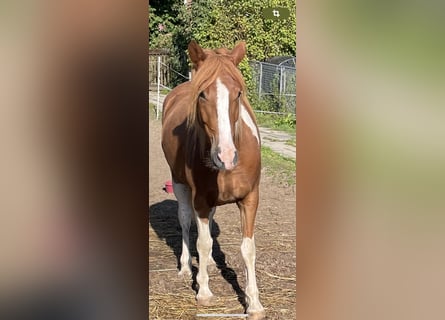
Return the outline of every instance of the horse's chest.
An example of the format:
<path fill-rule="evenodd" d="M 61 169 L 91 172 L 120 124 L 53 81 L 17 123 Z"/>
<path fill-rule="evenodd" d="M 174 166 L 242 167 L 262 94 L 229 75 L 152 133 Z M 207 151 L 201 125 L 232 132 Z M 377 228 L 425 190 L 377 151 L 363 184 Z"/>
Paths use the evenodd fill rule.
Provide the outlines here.
<path fill-rule="evenodd" d="M 234 175 L 220 175 L 218 178 L 218 204 L 221 204 L 229 202 L 234 202 L 238 200 L 243 199 L 246 195 L 252 191 L 252 182 L 248 179 L 242 176 Z"/>

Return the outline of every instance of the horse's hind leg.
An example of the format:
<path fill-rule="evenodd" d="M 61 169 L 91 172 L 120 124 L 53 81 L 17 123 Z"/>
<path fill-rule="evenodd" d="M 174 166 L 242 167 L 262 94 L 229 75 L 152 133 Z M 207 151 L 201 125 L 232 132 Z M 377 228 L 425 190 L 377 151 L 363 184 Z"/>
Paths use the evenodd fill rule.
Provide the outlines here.
<path fill-rule="evenodd" d="M 189 233 L 192 215 L 193 215 L 193 210 L 191 202 L 191 192 L 189 187 L 183 184 L 173 182 L 173 187 L 174 193 L 178 201 L 178 217 L 182 230 L 182 253 L 180 258 L 181 268 L 178 274 L 180 276 L 191 276 L 191 258 L 189 248 Z"/>
<path fill-rule="evenodd" d="M 211 254 L 213 241 L 211 237 L 210 230 L 210 222 L 209 217 L 213 216 L 215 208 L 211 208 L 208 218 L 196 216 L 198 232 L 197 247 L 198 252 L 199 256 L 199 270 L 197 276 L 197 282 L 199 286 L 199 290 L 196 297 L 198 305 L 202 305 L 207 306 L 213 304 L 213 295 L 209 288 L 208 282 L 209 280 L 208 272 L 207 268 L 209 264 L 214 259 L 211 259 Z"/>

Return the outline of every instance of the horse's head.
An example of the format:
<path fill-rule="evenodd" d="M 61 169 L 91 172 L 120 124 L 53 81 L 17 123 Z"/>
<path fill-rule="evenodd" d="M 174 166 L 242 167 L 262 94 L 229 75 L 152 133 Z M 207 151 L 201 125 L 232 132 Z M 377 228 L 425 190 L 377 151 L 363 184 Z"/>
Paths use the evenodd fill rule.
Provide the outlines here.
<path fill-rule="evenodd" d="M 231 170 L 236 166 L 238 159 L 238 153 L 235 143 L 238 129 L 238 122 L 240 115 L 240 104 L 244 98 L 245 84 L 241 74 L 237 67 L 245 55 L 246 49 L 244 42 L 239 43 L 233 50 L 219 49 L 214 51 L 203 49 L 193 40 L 188 47 L 190 58 L 194 65 L 195 72 L 192 78 L 193 96 L 193 101 L 189 115 L 189 125 L 199 125 L 207 135 L 211 143 L 210 155 L 212 166 L 220 170 Z"/>

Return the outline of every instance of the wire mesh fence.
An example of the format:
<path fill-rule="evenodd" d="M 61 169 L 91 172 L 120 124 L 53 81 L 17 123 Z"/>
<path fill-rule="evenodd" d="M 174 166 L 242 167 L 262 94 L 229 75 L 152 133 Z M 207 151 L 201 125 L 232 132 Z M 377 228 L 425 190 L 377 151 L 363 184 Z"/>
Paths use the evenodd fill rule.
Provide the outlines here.
<path fill-rule="evenodd" d="M 160 97 L 165 95 L 163 94 L 172 90 L 172 86 L 170 82 L 165 79 L 171 79 L 171 75 L 173 74 L 177 77 L 179 77 L 183 80 L 182 82 L 188 81 L 190 78 L 190 72 L 188 77 L 182 74 L 171 68 L 168 64 L 164 63 L 161 56 L 156 56 L 155 64 L 153 63 L 154 59 L 150 60 L 150 70 L 152 64 L 156 72 L 156 76 L 154 84 L 156 88 L 156 118 L 159 119 L 162 109 L 163 98 Z M 150 84 L 150 91 L 151 89 L 152 86 Z"/>
<path fill-rule="evenodd" d="M 249 63 L 252 69 L 253 75 L 253 81 L 255 85 L 255 93 L 258 97 L 260 104 L 264 106 L 262 111 L 271 113 L 296 114 L 296 77 L 295 58 L 289 58 L 277 64 L 265 62 L 252 61 Z"/>
<path fill-rule="evenodd" d="M 275 63 L 253 61 L 249 62 L 252 72 L 252 77 L 254 84 L 254 93 L 257 97 L 258 102 L 253 105 L 255 112 L 290 115 L 295 115 L 296 111 L 296 78 L 295 57 L 276 57 Z M 170 67 L 168 62 L 163 55 L 165 52 L 161 54 L 152 55 L 150 61 L 150 69 L 151 73 L 150 84 L 150 90 L 156 90 L 157 94 L 157 104 L 156 113 L 158 117 L 162 110 L 162 104 L 160 96 L 172 90 L 173 85 L 170 80 L 174 76 L 184 82 L 190 80 L 191 74 L 187 75 L 182 74 Z M 274 62 L 274 57 L 271 61 Z"/>

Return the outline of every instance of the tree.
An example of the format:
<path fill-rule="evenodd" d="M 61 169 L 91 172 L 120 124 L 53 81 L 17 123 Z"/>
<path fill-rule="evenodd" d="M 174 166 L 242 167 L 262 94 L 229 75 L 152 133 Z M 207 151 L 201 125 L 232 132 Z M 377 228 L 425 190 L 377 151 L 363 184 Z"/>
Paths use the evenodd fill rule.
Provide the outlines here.
<path fill-rule="evenodd" d="M 153 1 L 152 6 L 158 15 L 154 16 L 150 29 L 154 37 L 162 35 L 165 41 L 155 40 L 153 45 L 167 44 L 172 54 L 172 67 L 182 73 L 187 74 L 189 67 L 187 60 L 186 53 L 188 42 L 194 38 L 201 46 L 209 48 L 227 47 L 232 48 L 238 42 L 242 40 L 247 42 L 247 57 L 240 64 L 240 69 L 246 81 L 250 93 L 249 97 L 251 100 L 256 98 L 253 94 L 255 85 L 252 78 L 252 71 L 248 63 L 249 60 L 263 61 L 273 56 L 284 55 L 295 56 L 296 46 L 296 6 L 294 0 L 268 0 L 261 2 L 261 6 L 257 0 L 235 0 L 231 1 L 217 0 L 195 0 L 188 6 L 184 5 L 182 0 Z M 290 17 L 285 20 L 269 20 L 264 18 L 262 10 L 268 7 L 284 7 L 289 9 Z M 155 28 L 159 21 L 166 23 L 171 32 L 170 43 L 165 40 L 165 36 Z"/>
<path fill-rule="evenodd" d="M 173 44 L 172 42 L 172 38 L 175 32 L 176 26 L 182 22 L 177 17 L 177 7 L 176 9 L 177 0 L 151 0 L 149 6 L 149 39 L 150 37 L 149 46 L 151 48 L 171 48 Z"/>
<path fill-rule="evenodd" d="M 201 45 L 211 47 L 233 47 L 238 41 L 243 40 L 247 42 L 247 58 L 250 60 L 257 60 L 262 61 L 268 58 L 279 55 L 290 55 L 294 56 L 296 48 L 295 42 L 296 34 L 295 1 L 289 0 L 272 0 L 264 1 L 262 5 L 258 5 L 258 1 L 252 0 L 236 0 L 229 2 L 218 0 L 198 0 L 193 2 L 191 11 L 192 19 L 192 35 Z M 262 9 L 268 7 L 285 7 L 290 9 L 290 17 L 285 20 L 270 20 L 263 17 Z"/>

